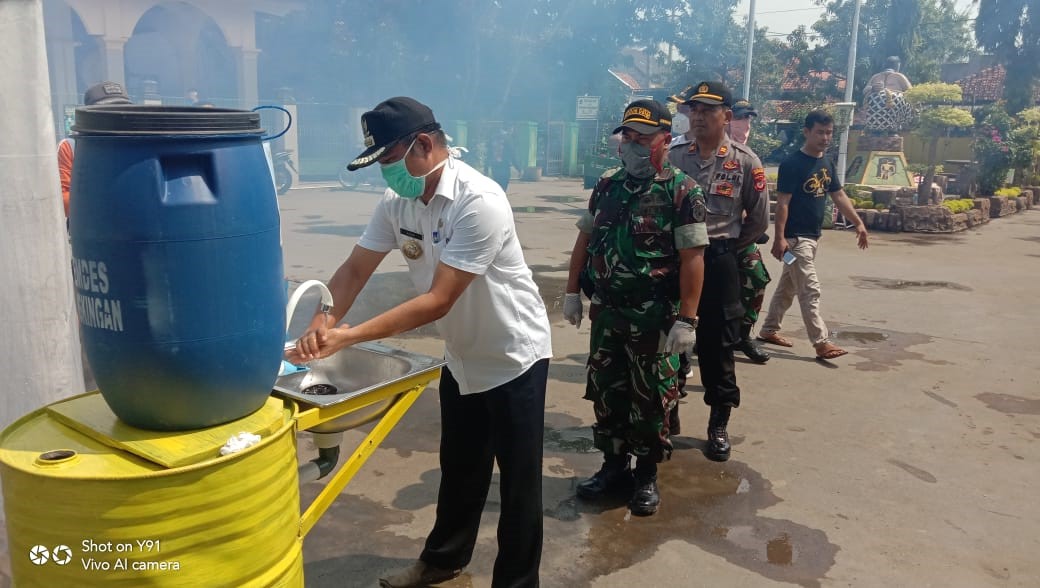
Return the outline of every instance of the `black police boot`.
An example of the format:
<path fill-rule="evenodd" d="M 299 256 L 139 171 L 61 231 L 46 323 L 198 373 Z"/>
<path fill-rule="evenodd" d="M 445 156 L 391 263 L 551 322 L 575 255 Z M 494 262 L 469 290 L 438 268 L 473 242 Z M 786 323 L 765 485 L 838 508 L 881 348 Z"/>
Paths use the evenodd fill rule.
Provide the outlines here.
<path fill-rule="evenodd" d="M 731 408 L 727 406 L 712 406 L 710 412 L 707 434 L 708 440 L 706 454 L 709 459 L 716 461 L 725 461 L 729 460 L 731 446 L 729 440 L 727 429 Z"/>
<path fill-rule="evenodd" d="M 632 471 L 629 464 L 629 455 L 617 455 L 605 456 L 604 462 L 600 470 L 590 478 L 581 482 L 577 485 L 576 492 L 579 497 L 591 500 L 598 499 L 611 492 L 618 492 L 631 488 L 632 480 Z"/>
<path fill-rule="evenodd" d="M 741 351 L 752 361 L 759 364 L 764 364 L 770 359 L 771 355 L 762 349 L 757 342 L 753 340 L 750 333 L 752 325 L 743 324 L 741 333 L 742 337 L 740 342 L 736 347 Z"/>
<path fill-rule="evenodd" d="M 660 504 L 660 497 L 657 484 L 657 463 L 646 458 L 637 459 L 637 466 L 634 472 L 635 482 L 635 490 L 629 503 L 629 507 L 632 514 L 638 516 L 649 516 L 656 513 Z"/>

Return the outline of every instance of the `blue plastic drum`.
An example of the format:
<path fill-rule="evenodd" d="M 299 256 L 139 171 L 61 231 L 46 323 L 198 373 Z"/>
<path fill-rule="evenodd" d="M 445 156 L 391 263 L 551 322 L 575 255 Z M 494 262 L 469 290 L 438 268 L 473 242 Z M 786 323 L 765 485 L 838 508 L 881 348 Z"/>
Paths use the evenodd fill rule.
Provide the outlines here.
<path fill-rule="evenodd" d="M 159 430 L 200 429 L 237 419 L 259 409 L 269 395 L 280 366 L 285 330 L 283 271 L 277 200 L 262 147 L 258 113 L 241 110 L 119 105 L 79 108 L 74 121 L 75 153 L 70 206 L 70 229 L 75 297 L 85 351 L 104 399 L 121 420 L 135 427 Z"/>

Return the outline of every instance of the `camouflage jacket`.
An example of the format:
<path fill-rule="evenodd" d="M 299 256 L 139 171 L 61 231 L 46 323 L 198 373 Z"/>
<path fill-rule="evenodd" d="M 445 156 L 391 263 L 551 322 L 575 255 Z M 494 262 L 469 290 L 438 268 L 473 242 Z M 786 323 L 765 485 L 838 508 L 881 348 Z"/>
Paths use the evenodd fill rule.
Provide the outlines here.
<path fill-rule="evenodd" d="M 693 180 L 667 163 L 663 170 L 651 180 L 639 180 L 632 178 L 620 167 L 605 173 L 591 195 L 588 210 L 578 222 L 578 228 L 590 236 L 588 249 L 589 259 L 586 270 L 593 281 L 600 301 L 620 306 L 634 304 L 662 297 L 678 301 L 679 249 L 703 247 L 709 244 L 705 222 L 706 210 L 702 191 Z"/>

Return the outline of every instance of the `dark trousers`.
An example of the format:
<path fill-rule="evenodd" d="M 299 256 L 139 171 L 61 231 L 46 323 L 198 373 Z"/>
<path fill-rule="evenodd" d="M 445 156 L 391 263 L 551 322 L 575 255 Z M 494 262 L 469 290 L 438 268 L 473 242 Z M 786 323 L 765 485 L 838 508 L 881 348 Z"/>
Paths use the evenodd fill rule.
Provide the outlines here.
<path fill-rule="evenodd" d="M 501 509 L 497 531 L 498 553 L 494 566 L 492 587 L 497 588 L 537 587 L 542 544 L 542 450 L 545 397 L 549 359 L 542 359 L 512 381 L 482 393 L 460 396 L 458 383 L 446 367 L 443 371 L 439 389 L 442 421 L 440 452 L 441 477 L 435 523 L 420 557 L 426 563 L 443 569 L 458 569 L 466 566 L 471 559 L 496 459 L 500 470 Z"/>
<path fill-rule="evenodd" d="M 740 296 L 740 280 L 737 259 L 734 251 L 722 244 L 714 242 L 705 252 L 704 282 L 698 311 L 699 323 L 697 330 L 697 357 L 702 384 L 705 388 L 704 401 L 708 406 L 723 406 L 738 407 L 740 402 L 740 391 L 736 381 L 733 346 L 740 341 L 740 322 L 744 312 Z"/>

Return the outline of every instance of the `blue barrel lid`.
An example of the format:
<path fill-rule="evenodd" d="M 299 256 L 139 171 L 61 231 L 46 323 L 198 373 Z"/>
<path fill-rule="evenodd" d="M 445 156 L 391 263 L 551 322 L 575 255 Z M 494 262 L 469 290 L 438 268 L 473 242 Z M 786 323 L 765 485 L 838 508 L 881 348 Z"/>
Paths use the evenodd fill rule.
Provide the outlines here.
<path fill-rule="evenodd" d="M 71 129 L 75 135 L 124 135 L 147 136 L 171 135 L 186 136 L 209 136 L 234 134 L 261 135 L 265 132 L 260 126 L 260 114 L 253 111 L 225 108 L 142 105 L 96 105 L 76 108 L 75 121 Z"/>

